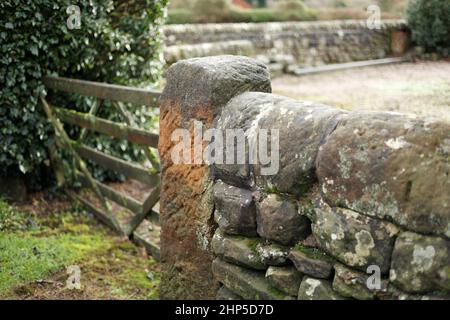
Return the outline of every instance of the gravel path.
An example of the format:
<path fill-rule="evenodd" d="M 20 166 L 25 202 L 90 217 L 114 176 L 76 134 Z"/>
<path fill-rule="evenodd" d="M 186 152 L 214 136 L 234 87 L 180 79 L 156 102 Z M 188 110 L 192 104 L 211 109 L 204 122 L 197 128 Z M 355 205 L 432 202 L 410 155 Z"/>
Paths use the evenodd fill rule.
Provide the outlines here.
<path fill-rule="evenodd" d="M 385 111 L 411 113 L 423 116 L 434 116 L 450 122 L 450 62 L 431 62 L 409 63 L 349 70 L 299 77 L 285 75 L 272 80 L 273 93 L 294 98 L 300 100 L 314 101 L 349 110 L 358 110 Z"/>

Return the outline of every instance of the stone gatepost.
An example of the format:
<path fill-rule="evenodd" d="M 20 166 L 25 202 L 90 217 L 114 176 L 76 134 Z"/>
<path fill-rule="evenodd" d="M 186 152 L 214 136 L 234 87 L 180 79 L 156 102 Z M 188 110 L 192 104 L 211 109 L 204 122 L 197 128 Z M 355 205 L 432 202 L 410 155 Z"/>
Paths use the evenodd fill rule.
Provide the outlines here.
<path fill-rule="evenodd" d="M 212 183 L 208 166 L 200 161 L 199 154 L 194 153 L 194 124 L 201 122 L 204 129 L 210 128 L 216 116 L 230 99 L 246 91 L 271 92 L 269 71 L 265 65 L 251 58 L 232 56 L 220 56 L 186 60 L 175 64 L 167 71 L 167 83 L 160 101 L 160 131 L 159 150 L 162 167 L 162 182 L 160 206 L 161 220 L 161 271 L 162 275 L 160 293 L 161 299 L 211 299 L 215 297 L 218 287 L 212 275 L 211 266 L 213 259 L 210 247 L 210 242 L 215 230 L 213 214 Z M 180 141 L 179 129 L 188 129 L 192 148 L 189 164 L 173 162 L 172 155 Z"/>

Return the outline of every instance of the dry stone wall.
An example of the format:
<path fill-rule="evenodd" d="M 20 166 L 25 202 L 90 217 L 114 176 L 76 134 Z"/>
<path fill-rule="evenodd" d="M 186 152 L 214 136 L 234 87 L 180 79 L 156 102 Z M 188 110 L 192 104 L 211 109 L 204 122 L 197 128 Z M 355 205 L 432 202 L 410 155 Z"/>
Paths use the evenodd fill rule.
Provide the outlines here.
<path fill-rule="evenodd" d="M 395 20 L 387 20 L 382 22 L 381 29 L 368 29 L 366 20 L 346 20 L 342 21 L 308 22 L 239 23 L 184 25 L 168 25 L 164 29 L 166 47 L 165 54 L 166 63 L 171 64 L 184 59 L 222 54 L 242 55 L 256 57 L 265 61 L 280 64 L 280 68 L 286 68 L 294 66 L 311 66 L 383 58 L 391 53 L 391 35 L 397 31 L 406 30 L 406 25 L 403 21 Z"/>
<path fill-rule="evenodd" d="M 202 103 L 212 114 L 210 126 L 227 134 L 229 129 L 243 129 L 250 142 L 263 129 L 279 129 L 279 170 L 273 175 L 262 175 L 262 166 L 247 162 L 240 164 L 210 164 L 203 178 L 202 195 L 208 194 L 211 201 L 206 218 L 192 211 L 191 194 L 183 192 L 192 182 L 185 179 L 186 186 L 178 186 L 172 200 L 163 194 L 172 187 L 166 184 L 176 179 L 166 175 L 175 167 L 164 161 L 162 205 L 161 210 L 163 221 L 162 269 L 172 282 L 179 276 L 173 267 L 178 263 L 170 255 L 194 245 L 207 258 L 202 266 L 202 275 L 214 284 L 203 298 L 235 299 L 297 299 L 306 300 L 329 299 L 448 299 L 450 295 L 450 124 L 436 119 L 394 113 L 376 112 L 372 113 L 350 112 L 315 103 L 302 102 L 271 94 L 268 73 L 260 63 L 247 58 L 226 56 L 182 61 L 174 67 L 168 85 L 177 85 L 178 95 L 187 100 L 194 99 L 199 86 L 203 86 L 204 94 L 222 96 L 210 105 Z M 184 274 L 184 292 L 195 292 L 202 284 L 201 279 Z M 175 242 L 164 244 L 166 234 L 174 235 L 181 230 L 181 234 L 203 234 L 202 239 L 177 237 Z M 194 255 L 184 256 L 185 263 L 203 263 Z M 176 223 L 177 219 L 187 219 L 192 230 L 186 231 L 186 225 Z M 192 114 L 193 110 L 186 104 L 181 114 Z M 182 82 L 186 73 L 198 81 Z M 234 70 L 244 82 L 232 82 L 237 76 L 228 71 Z M 189 209 L 182 209 L 183 202 L 189 204 Z M 174 298 L 187 298 L 182 293 Z M 187 176 L 178 170 L 178 176 Z"/>

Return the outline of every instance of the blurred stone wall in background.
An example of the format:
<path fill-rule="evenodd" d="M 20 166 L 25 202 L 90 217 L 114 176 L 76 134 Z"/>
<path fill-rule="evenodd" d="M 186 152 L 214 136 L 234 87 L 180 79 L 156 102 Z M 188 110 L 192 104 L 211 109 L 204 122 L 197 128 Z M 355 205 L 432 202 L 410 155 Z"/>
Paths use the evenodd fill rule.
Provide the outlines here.
<path fill-rule="evenodd" d="M 319 66 L 319 65 L 385 58 L 391 53 L 391 33 L 400 30 L 406 30 L 406 24 L 400 20 L 383 21 L 380 29 L 369 29 L 365 20 L 346 20 L 344 21 L 312 22 L 237 23 L 217 24 L 169 25 L 164 27 L 165 41 L 166 47 L 164 53 L 167 64 L 170 65 L 180 60 L 192 58 L 224 54 L 241 55 L 255 57 L 272 67 L 275 71 L 288 72 L 299 67 Z"/>

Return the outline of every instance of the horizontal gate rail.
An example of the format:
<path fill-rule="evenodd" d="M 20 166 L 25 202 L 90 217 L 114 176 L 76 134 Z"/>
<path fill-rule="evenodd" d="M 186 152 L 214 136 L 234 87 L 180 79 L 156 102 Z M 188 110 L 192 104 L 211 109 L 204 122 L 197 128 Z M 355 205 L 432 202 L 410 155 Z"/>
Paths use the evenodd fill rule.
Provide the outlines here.
<path fill-rule="evenodd" d="M 119 124 L 112 121 L 96 117 L 91 115 L 60 108 L 55 108 L 54 111 L 56 116 L 64 122 L 75 125 L 119 139 L 124 139 L 137 144 L 149 146 L 157 148 L 159 135 L 141 129 L 130 127 L 124 124 Z"/>
<path fill-rule="evenodd" d="M 119 158 L 106 154 L 84 145 L 73 142 L 74 148 L 82 158 L 90 160 L 108 169 L 122 174 L 130 178 L 134 179 L 143 183 L 149 186 L 154 186 L 160 183 L 160 179 L 159 174 L 150 172 L 150 170 L 145 168 L 140 165 L 125 161 Z"/>
<path fill-rule="evenodd" d="M 133 212 L 141 214 L 144 210 L 143 204 L 133 198 L 123 194 L 104 184 L 100 182 L 96 182 L 98 187 L 104 196 Z M 89 184 L 85 177 L 82 174 L 78 173 L 76 175 L 78 179 L 82 182 L 83 186 L 89 187 Z"/>
<path fill-rule="evenodd" d="M 135 126 L 136 125 L 134 120 L 131 115 L 126 109 L 121 102 L 115 102 L 114 104 L 123 117 L 126 123 L 131 126 Z M 152 165 L 152 167 L 159 171 L 160 171 L 160 165 L 158 160 L 154 153 L 148 148 L 144 148 L 145 155 Z"/>
<path fill-rule="evenodd" d="M 160 92 L 155 90 L 128 87 L 124 86 L 88 81 L 59 77 L 47 76 L 42 80 L 47 88 L 70 93 L 77 93 L 86 96 L 91 96 L 103 99 L 132 103 L 138 105 L 145 105 L 149 107 L 155 107 L 160 96 Z"/>

